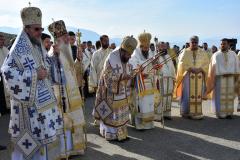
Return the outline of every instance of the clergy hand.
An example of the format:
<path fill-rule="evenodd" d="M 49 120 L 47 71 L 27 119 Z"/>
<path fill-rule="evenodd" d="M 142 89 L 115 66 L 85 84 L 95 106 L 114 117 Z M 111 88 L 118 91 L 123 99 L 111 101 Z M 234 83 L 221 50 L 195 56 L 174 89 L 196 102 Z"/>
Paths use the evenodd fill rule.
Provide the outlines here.
<path fill-rule="evenodd" d="M 42 67 L 40 67 L 37 71 L 37 76 L 39 80 L 42 80 L 46 78 L 48 74 L 46 69 Z"/>
<path fill-rule="evenodd" d="M 193 68 L 191 67 L 187 70 L 190 72 L 191 72 L 195 73 L 196 69 L 197 68 Z"/>
<path fill-rule="evenodd" d="M 138 64 L 136 69 L 134 69 L 138 72 L 141 72 L 145 69 L 140 65 Z"/>
<path fill-rule="evenodd" d="M 192 68 L 191 67 L 187 69 L 188 72 L 192 72 Z"/>
<path fill-rule="evenodd" d="M 194 73 L 198 74 L 199 73 L 203 71 L 202 68 L 194 68 Z"/>
<path fill-rule="evenodd" d="M 194 68 L 191 67 L 187 70 L 190 71 L 188 72 L 199 73 L 199 68 Z"/>
<path fill-rule="evenodd" d="M 153 69 L 157 70 L 162 68 L 163 65 L 159 64 L 155 64 L 153 67 Z"/>
<path fill-rule="evenodd" d="M 192 72 L 197 74 L 204 71 L 203 70 L 202 68 L 201 68 L 192 68 Z"/>
<path fill-rule="evenodd" d="M 197 73 L 204 72 L 202 68 L 198 68 L 197 71 Z"/>

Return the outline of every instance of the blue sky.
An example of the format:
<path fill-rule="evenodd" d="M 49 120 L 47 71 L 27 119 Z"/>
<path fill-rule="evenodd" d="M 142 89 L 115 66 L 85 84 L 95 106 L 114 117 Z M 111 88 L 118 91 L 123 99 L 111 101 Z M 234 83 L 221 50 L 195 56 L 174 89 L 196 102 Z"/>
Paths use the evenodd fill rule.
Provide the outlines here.
<path fill-rule="evenodd" d="M 53 18 L 56 20 L 63 19 L 68 26 L 83 28 L 95 31 L 100 34 L 107 34 L 113 37 L 122 37 L 126 35 L 134 35 L 136 36 L 145 29 L 148 32 L 152 33 L 153 36 L 157 36 L 161 40 L 166 40 L 173 39 L 177 41 L 181 39 L 190 37 L 192 35 L 198 35 L 203 38 L 206 39 L 213 37 L 234 37 L 240 35 L 240 0 L 117 0 L 36 0 L 30 0 L 32 5 L 41 8 L 43 15 L 43 25 L 45 26 L 51 23 Z M 21 8 L 29 5 L 28 4 L 29 0 L 0 0 L 0 19 L 1 23 L 0 26 L 20 27 L 22 25 L 19 13 Z"/>

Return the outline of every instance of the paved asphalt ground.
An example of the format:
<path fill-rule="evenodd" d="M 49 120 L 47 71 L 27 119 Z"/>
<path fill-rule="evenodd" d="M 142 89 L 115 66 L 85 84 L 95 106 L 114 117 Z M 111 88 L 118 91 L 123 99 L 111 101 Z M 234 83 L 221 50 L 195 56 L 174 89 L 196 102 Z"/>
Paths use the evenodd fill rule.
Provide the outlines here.
<path fill-rule="evenodd" d="M 183 159 L 196 160 L 203 160 L 207 159 L 216 160 L 240 160 L 240 113 L 235 112 L 234 118 L 222 120 L 216 118 L 213 109 L 212 110 L 210 101 L 204 102 L 203 112 L 205 116 L 203 120 L 192 120 L 181 118 L 179 115 L 179 109 L 175 102 L 172 112 L 173 120 L 169 121 L 165 121 L 165 127 L 163 130 L 161 123 L 155 122 L 155 128 L 151 130 L 141 131 L 137 131 L 131 126 L 128 127 L 130 140 L 125 142 L 110 142 L 106 141 L 101 137 L 99 135 L 98 129 L 91 125 L 93 121 L 91 114 L 94 101 L 93 97 L 86 100 L 86 109 L 85 113 L 88 124 L 88 147 L 84 156 L 77 157 L 75 160 L 179 160 Z M 0 145 L 5 145 L 9 146 L 9 136 L 7 132 L 9 117 L 9 115 L 0 116 Z M 4 151 L 0 151 L 0 160 L 10 160 L 10 149 Z"/>

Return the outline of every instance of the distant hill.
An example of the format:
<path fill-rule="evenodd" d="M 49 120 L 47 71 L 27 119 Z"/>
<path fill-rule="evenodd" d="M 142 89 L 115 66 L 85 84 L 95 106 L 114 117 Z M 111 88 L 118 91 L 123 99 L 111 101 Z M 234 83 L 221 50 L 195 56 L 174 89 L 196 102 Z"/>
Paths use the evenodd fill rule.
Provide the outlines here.
<path fill-rule="evenodd" d="M 82 34 L 81 41 L 87 41 L 89 40 L 93 42 L 94 43 L 98 40 L 99 40 L 100 35 L 97 33 L 93 31 L 81 28 L 80 27 L 80 31 Z M 167 41 L 170 42 L 171 47 L 172 46 L 175 44 L 181 47 L 182 47 L 189 38 L 183 37 L 173 37 L 173 36 L 166 39 L 163 39 L 163 41 Z M 225 37 L 212 37 L 208 38 L 200 37 L 200 44 L 201 46 L 202 42 L 207 42 L 209 45 L 210 48 L 212 45 L 216 45 L 218 48 L 220 45 L 220 40 Z M 13 34 L 18 34 L 18 33 L 20 30 L 20 28 L 8 27 L 7 27 L 4 26 L 0 27 L 0 32 L 3 32 Z M 110 37 L 110 43 L 116 43 L 117 46 L 119 46 L 121 42 L 122 38 L 115 37 L 113 38 Z M 239 40 L 237 47 L 239 50 L 240 46 L 240 35 L 236 35 L 235 37 L 226 37 L 227 38 L 235 38 Z M 68 31 L 70 31 L 77 32 L 78 28 L 69 26 L 67 27 Z M 44 33 L 49 33 L 47 29 L 47 27 L 45 27 Z"/>
<path fill-rule="evenodd" d="M 4 32 L 0 32 L 0 34 L 4 36 L 5 38 L 5 46 L 9 46 L 10 44 L 10 40 L 16 37 L 18 35 L 14 34 L 9 34 Z"/>
<path fill-rule="evenodd" d="M 93 31 L 85 29 L 79 28 L 81 29 L 79 29 L 82 34 L 81 41 L 89 41 L 89 40 L 93 42 L 94 45 L 96 41 L 99 40 L 100 36 L 99 34 Z M 0 32 L 8 33 L 13 34 L 18 34 L 20 32 L 21 28 L 6 27 L 4 26 L 2 27 L 0 27 Z M 121 41 L 121 38 L 112 38 L 112 40 L 110 36 L 110 43 L 114 42 L 115 43 L 117 44 L 115 45 L 120 45 Z M 74 27 L 69 27 L 71 26 L 67 27 L 68 32 L 69 31 L 72 31 L 76 33 L 78 30 L 78 28 Z M 47 27 L 44 27 L 44 31 L 42 32 L 49 34 L 51 34 L 48 31 Z"/>

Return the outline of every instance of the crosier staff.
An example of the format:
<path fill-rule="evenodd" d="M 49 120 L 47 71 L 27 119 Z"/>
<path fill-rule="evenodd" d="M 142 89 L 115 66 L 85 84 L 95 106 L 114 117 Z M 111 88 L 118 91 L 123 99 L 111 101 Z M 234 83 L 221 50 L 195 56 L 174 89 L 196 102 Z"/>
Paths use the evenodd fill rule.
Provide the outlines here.
<path fill-rule="evenodd" d="M 82 35 L 79 29 L 78 30 L 76 34 L 77 38 L 77 54 L 79 54 L 79 49 L 80 51 L 81 49 L 81 37 Z M 84 87 L 83 82 L 81 88 L 82 95 L 81 95 L 83 103 L 82 102 L 83 106 L 84 116 L 86 115 L 85 113 L 85 109 L 84 102 L 85 104 L 84 90 L 83 91 Z M 87 147 L 87 125 L 83 126 L 83 127 L 85 139 L 85 144 Z M 79 73 L 83 75 L 83 70 L 82 61 L 80 58 L 79 60 L 81 64 L 81 70 L 80 72 L 82 73 Z M 79 56 L 81 55 L 77 55 Z"/>
<path fill-rule="evenodd" d="M 83 58 L 79 58 L 79 56 L 83 57 L 81 56 L 83 55 L 79 55 L 79 50 L 81 50 L 81 37 L 82 35 L 79 29 L 78 30 L 76 33 L 77 41 L 77 51 L 78 57 L 77 55 L 78 58 L 77 58 L 80 62 L 81 63 L 81 67 L 80 71 L 81 73 L 79 74 L 83 75 L 83 68 L 82 63 L 82 59 Z M 81 91 L 82 94 L 81 95 L 83 102 L 85 101 L 84 92 L 83 87 L 84 89 L 84 84 L 85 83 L 81 82 L 82 84 L 81 89 L 80 87 Z"/>

